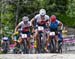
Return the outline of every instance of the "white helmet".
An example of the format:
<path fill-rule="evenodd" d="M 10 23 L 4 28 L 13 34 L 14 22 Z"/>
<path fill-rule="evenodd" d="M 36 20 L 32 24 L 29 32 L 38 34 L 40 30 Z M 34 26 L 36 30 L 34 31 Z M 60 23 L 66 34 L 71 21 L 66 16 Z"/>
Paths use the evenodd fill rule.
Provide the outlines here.
<path fill-rule="evenodd" d="M 22 19 L 22 21 L 29 21 L 29 18 L 26 16 L 25 15 Z"/>
<path fill-rule="evenodd" d="M 41 16 L 46 15 L 46 10 L 44 9 L 40 9 L 39 13 Z"/>

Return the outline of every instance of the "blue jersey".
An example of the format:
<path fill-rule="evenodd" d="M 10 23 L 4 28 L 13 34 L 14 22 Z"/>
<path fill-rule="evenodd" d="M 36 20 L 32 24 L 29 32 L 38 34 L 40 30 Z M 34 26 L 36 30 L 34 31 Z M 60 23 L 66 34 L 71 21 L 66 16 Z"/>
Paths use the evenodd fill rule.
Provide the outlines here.
<path fill-rule="evenodd" d="M 50 25 L 50 29 L 57 29 L 58 28 L 58 24 L 59 24 L 57 21 L 53 23 L 51 21 Z"/>

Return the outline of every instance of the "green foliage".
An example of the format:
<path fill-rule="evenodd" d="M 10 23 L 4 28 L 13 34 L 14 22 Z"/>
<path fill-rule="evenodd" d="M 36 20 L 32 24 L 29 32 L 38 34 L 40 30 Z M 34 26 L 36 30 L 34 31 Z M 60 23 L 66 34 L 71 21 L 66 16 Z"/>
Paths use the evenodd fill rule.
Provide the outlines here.
<path fill-rule="evenodd" d="M 70 17 L 66 15 L 62 15 L 58 16 L 59 20 L 62 21 L 65 26 L 71 27 L 75 28 L 75 17 Z"/>
<path fill-rule="evenodd" d="M 75 17 L 74 18 L 75 14 L 75 2 L 74 4 L 75 1 L 73 0 L 9 0 L 11 1 L 5 0 L 7 1 L 1 0 L 0 3 L 0 14 L 1 12 L 0 16 L 1 14 L 0 18 L 2 25 L 2 27 L 1 27 L 3 31 L 3 35 L 5 32 L 6 35 L 11 36 L 12 32 L 14 32 L 15 27 L 15 23 L 16 24 L 21 21 L 22 17 L 26 15 L 28 15 L 30 19 L 36 14 L 39 12 L 39 9 L 44 8 L 46 9 L 47 13 L 49 16 L 53 14 L 55 14 L 59 19 L 60 20 L 67 26 L 74 27 L 75 25 L 75 19 L 74 21 Z"/>

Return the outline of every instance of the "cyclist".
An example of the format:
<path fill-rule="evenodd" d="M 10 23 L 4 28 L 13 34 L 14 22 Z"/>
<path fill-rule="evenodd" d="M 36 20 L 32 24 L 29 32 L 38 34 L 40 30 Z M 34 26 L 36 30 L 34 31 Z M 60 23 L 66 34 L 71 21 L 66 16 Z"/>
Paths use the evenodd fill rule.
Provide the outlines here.
<path fill-rule="evenodd" d="M 28 48 L 30 48 L 30 27 L 31 25 L 28 17 L 26 16 L 25 15 L 22 19 L 22 21 L 16 26 L 15 31 L 15 32 L 18 31 L 19 27 L 21 29 L 19 30 L 21 34 L 25 33 L 26 34 L 27 34 L 28 39 L 27 37 Z M 21 35 L 19 41 L 21 44 L 23 41 Z"/>
<path fill-rule="evenodd" d="M 9 41 L 9 38 L 7 36 L 3 36 L 2 41 L 1 39 L 1 43 L 6 42 L 4 41 Z"/>
<path fill-rule="evenodd" d="M 9 38 L 7 36 L 3 36 L 2 41 L 1 39 L 2 50 L 4 51 L 8 51 L 9 49 L 9 43 L 10 45 Z"/>
<path fill-rule="evenodd" d="M 39 39 L 38 34 L 37 27 L 40 26 L 44 26 L 42 27 L 46 28 L 47 23 L 49 19 L 49 17 L 50 16 L 46 15 L 46 10 L 44 9 L 40 9 L 39 14 L 38 13 L 35 17 L 34 15 L 34 18 L 31 19 L 31 24 L 33 28 L 33 32 L 35 32 L 33 35 L 35 40 L 38 40 Z"/>
<path fill-rule="evenodd" d="M 55 15 L 53 15 L 50 17 L 49 24 L 50 31 L 54 31 L 56 36 L 55 37 L 56 47 L 58 50 L 58 32 L 56 31 L 60 30 L 58 28 L 59 26 L 61 31 L 63 27 L 62 21 L 61 23 L 59 20 L 57 20 Z M 48 39 L 47 44 L 47 46 L 49 41 L 50 43 L 50 38 L 49 35 L 47 41 Z M 59 37 L 60 38 L 62 39 L 62 34 L 61 36 L 62 32 L 61 34 L 60 32 Z"/>

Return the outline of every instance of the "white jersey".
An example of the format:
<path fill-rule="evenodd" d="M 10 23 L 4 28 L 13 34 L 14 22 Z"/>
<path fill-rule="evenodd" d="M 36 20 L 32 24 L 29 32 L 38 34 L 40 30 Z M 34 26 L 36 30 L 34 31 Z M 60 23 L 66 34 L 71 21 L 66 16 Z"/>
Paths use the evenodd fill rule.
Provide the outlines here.
<path fill-rule="evenodd" d="M 41 19 L 41 18 L 40 14 L 38 14 L 33 18 L 37 21 L 35 22 L 39 22 Z M 47 15 L 46 14 L 44 19 L 45 21 L 49 20 L 49 16 Z"/>
<path fill-rule="evenodd" d="M 21 27 L 21 29 L 25 28 L 26 27 L 30 27 L 31 25 L 31 23 L 29 22 L 26 24 L 25 25 L 23 21 L 22 21 L 17 25 Z"/>
<path fill-rule="evenodd" d="M 8 37 L 3 37 L 2 40 L 8 40 Z"/>

